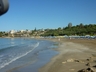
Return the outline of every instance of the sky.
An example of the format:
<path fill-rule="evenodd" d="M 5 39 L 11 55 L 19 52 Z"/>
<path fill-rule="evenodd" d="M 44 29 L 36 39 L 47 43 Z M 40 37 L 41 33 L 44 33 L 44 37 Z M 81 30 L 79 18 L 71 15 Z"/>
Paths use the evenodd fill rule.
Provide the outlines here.
<path fill-rule="evenodd" d="M 9 0 L 9 9 L 7 13 L 1 16 L 0 17 L 0 31 L 18 30 L 26 30 L 26 29 L 30 30 L 34 30 L 35 28 L 38 29 L 45 29 L 49 28 L 50 29 L 54 29 L 60 27 L 62 28 L 67 26 L 69 22 L 70 23 L 71 22 L 73 26 L 77 25 L 81 23 L 86 24 L 96 24 L 96 0 Z"/>

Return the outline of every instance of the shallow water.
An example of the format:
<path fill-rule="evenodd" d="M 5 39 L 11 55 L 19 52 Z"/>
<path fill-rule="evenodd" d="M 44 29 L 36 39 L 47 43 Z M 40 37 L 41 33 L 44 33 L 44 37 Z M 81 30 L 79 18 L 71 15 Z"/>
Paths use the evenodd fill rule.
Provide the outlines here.
<path fill-rule="evenodd" d="M 27 38 L 26 39 L 22 38 L 8 38 L 10 39 L 1 38 L 0 41 L 0 72 L 5 72 L 10 70 L 12 72 L 38 72 L 38 69 L 51 60 L 49 59 L 51 58 L 57 54 L 59 53 L 55 51 L 54 52 L 52 48 L 56 48 L 57 47 L 53 45 L 56 43 L 49 41 L 43 40 L 39 40 Z"/>

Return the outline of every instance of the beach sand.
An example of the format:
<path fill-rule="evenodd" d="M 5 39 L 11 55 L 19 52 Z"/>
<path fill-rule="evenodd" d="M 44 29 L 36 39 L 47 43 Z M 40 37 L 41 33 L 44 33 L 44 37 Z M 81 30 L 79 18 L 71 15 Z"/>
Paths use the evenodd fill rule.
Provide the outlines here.
<path fill-rule="evenodd" d="M 46 64 L 46 65 L 39 69 L 39 72 L 78 72 L 83 69 L 92 68 L 95 72 L 96 70 L 96 66 L 95 68 L 96 62 L 96 38 L 95 40 L 81 39 L 58 39 L 60 40 L 56 39 L 51 39 L 51 40 L 56 42 L 58 41 L 60 43 L 58 48 L 54 50 L 59 51 L 59 54 L 55 56 L 51 59 L 49 63 Z"/>

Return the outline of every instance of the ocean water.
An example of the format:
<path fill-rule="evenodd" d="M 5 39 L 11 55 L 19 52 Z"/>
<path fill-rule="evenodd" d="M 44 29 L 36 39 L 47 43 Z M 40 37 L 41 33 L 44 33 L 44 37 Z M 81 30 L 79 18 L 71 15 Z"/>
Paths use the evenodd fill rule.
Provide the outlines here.
<path fill-rule="evenodd" d="M 50 58 L 51 58 L 57 54 L 59 53 L 53 50 L 52 49 L 52 48 L 56 48 L 57 47 L 53 45 L 57 43 L 55 43 L 50 41 L 44 40 L 39 40 L 28 38 L 0 38 L 0 72 L 9 72 L 7 71 L 14 72 L 38 72 L 38 69 L 48 62 L 49 60 L 50 62 Z"/>

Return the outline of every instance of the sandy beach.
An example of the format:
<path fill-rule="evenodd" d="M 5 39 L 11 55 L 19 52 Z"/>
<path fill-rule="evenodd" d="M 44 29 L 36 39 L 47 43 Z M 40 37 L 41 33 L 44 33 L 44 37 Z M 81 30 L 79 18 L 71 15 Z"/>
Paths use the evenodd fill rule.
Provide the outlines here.
<path fill-rule="evenodd" d="M 95 40 L 81 39 L 60 39 L 60 41 L 57 40 L 59 39 L 51 39 L 51 40 L 56 42 L 57 41 L 60 43 L 58 48 L 54 50 L 60 51 L 59 52 L 59 53 L 58 55 L 53 57 L 50 61 L 50 62 L 46 64 L 46 65 L 39 69 L 39 72 L 86 72 L 90 71 L 91 72 L 91 71 L 95 72 L 96 70 L 96 38 Z"/>

